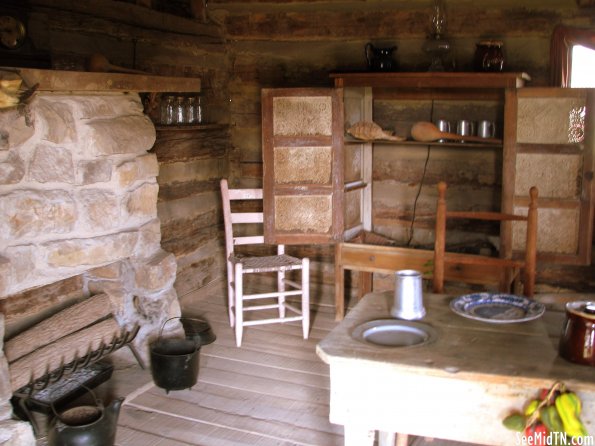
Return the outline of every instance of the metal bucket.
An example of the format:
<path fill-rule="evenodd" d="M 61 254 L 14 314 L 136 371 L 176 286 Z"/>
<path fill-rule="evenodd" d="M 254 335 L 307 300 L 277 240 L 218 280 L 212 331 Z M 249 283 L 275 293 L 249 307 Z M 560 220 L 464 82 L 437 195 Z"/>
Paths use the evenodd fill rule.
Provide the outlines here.
<path fill-rule="evenodd" d="M 183 326 L 185 333 L 187 339 L 193 340 L 201 345 L 201 346 L 210 344 L 216 340 L 216 336 L 211 327 L 207 321 L 195 318 L 181 317 L 180 320 Z"/>
<path fill-rule="evenodd" d="M 155 384 L 159 387 L 165 389 L 167 393 L 171 390 L 182 390 L 191 387 L 196 384 L 197 380 L 199 365 L 200 344 L 190 339 L 169 338 L 165 339 L 160 336 L 166 323 L 171 320 L 177 318 L 172 318 L 165 321 L 161 329 L 160 334 L 158 339 L 150 345 L 150 356 L 152 377 Z"/>

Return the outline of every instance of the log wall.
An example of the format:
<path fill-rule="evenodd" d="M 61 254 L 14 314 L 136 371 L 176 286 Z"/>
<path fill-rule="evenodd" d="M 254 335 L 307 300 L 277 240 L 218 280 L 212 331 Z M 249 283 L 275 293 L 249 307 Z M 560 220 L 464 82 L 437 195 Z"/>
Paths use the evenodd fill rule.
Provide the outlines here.
<path fill-rule="evenodd" d="M 430 62 L 422 47 L 427 35 L 432 0 L 276 0 L 208 0 L 205 22 L 194 17 L 182 18 L 138 6 L 131 1 L 98 0 L 78 3 L 67 0 L 30 0 L 30 34 L 37 48 L 52 54 L 52 59 L 82 70 L 86 54 L 102 52 L 115 64 L 162 74 L 201 77 L 211 113 L 210 120 L 229 125 L 197 134 L 159 131 L 155 148 L 160 164 L 159 215 L 162 221 L 163 246 L 176 254 L 179 263 L 176 287 L 180 295 L 224 275 L 217 178 L 230 176 L 232 186 L 260 186 L 262 176 L 260 117 L 260 92 L 263 87 L 330 86 L 328 72 L 365 69 L 364 46 L 369 41 L 381 45 L 397 45 L 396 57 L 402 71 L 424 71 Z M 580 8 L 575 1 L 542 0 L 490 0 L 479 2 L 447 1 L 447 36 L 453 45 L 457 70 L 469 70 L 476 42 L 488 38 L 504 40 L 507 71 L 527 71 L 533 78 L 531 85 L 547 85 L 549 66 L 549 42 L 552 30 L 558 24 L 594 27 L 594 8 Z M 416 151 L 391 152 L 385 149 L 374 162 L 375 187 L 381 192 L 375 204 L 375 218 L 390 236 L 404 231 L 403 227 L 389 222 L 407 219 L 411 211 L 411 202 L 397 208 L 387 195 L 393 185 L 410 195 L 419 185 L 424 162 Z M 449 155 L 437 156 L 429 166 L 429 177 L 420 197 L 421 206 L 431 207 L 433 182 L 447 172 L 465 184 L 461 190 L 489 206 L 498 199 L 494 196 L 487 197 L 486 191 L 499 186 L 496 154 L 476 153 L 472 157 Z M 307 252 L 321 262 L 312 274 L 324 283 L 332 283 L 332 249 L 328 247 L 309 247 Z M 187 0 L 190 6 L 201 2 Z M 175 141 L 177 150 L 168 148 Z"/>
<path fill-rule="evenodd" d="M 383 46 L 397 46 L 396 57 L 400 71 L 427 71 L 430 61 L 423 48 L 429 29 L 432 0 L 398 1 L 376 0 L 357 1 L 291 0 L 209 0 L 208 17 L 224 26 L 232 65 L 230 84 L 233 155 L 230 159 L 230 175 L 246 186 L 260 186 L 262 176 L 260 119 L 260 90 L 264 87 L 332 86 L 328 72 L 366 70 L 364 47 L 368 41 Z M 426 151 L 388 146 L 375 149 L 373 172 L 374 186 L 373 221 L 378 232 L 406 243 L 410 238 L 409 228 L 414 206 L 421 213 L 435 210 L 436 182 L 443 178 L 450 182 L 449 196 L 477 210 L 495 209 L 499 207 L 501 181 L 501 153 L 490 149 L 433 151 L 426 166 Z M 483 39 L 503 40 L 506 60 L 505 71 L 526 71 L 533 78 L 529 86 L 549 85 L 549 49 L 552 30 L 559 24 L 581 27 L 594 27 L 595 10 L 580 8 L 575 1 L 493 0 L 478 2 L 447 1 L 447 37 L 452 45 L 456 71 L 471 71 L 476 43 Z M 374 115 L 386 127 L 390 128 L 399 109 L 389 100 L 381 100 L 374 103 Z M 432 242 L 431 222 L 416 220 L 412 244 L 425 245 Z M 333 253 L 326 247 L 310 247 L 320 261 L 325 262 Z M 421 119 L 429 119 L 429 104 L 411 104 Z M 332 269 L 324 266 L 317 269 L 324 283 L 333 284 Z M 472 116 L 482 105 L 465 105 L 465 110 Z M 416 198 L 421 183 L 421 194 Z"/>

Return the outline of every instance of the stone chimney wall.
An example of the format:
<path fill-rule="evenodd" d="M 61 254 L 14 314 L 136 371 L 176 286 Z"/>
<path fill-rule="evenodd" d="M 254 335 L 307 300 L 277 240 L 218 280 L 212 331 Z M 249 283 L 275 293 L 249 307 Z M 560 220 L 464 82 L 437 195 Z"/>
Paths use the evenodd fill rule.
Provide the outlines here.
<path fill-rule="evenodd" d="M 0 297 L 81 273 L 86 270 L 129 257 L 146 257 L 159 249 L 159 239 L 155 237 L 158 165 L 155 156 L 147 153 L 154 143 L 155 131 L 151 121 L 144 115 L 138 95 L 112 94 L 75 96 L 40 94 L 28 109 L 2 111 L 0 117 Z"/>
<path fill-rule="evenodd" d="M 61 93 L 39 92 L 29 104 L 15 108 L 0 110 L 0 300 L 33 288 L 82 275 L 86 295 L 104 292 L 109 295 L 117 321 L 124 327 L 141 326 L 134 342 L 142 358 L 148 358 L 148 342 L 158 331 L 165 319 L 180 315 L 179 303 L 173 286 L 176 276 L 176 258 L 162 249 L 160 223 L 157 217 L 158 173 L 159 168 L 155 154 L 148 153 L 156 140 L 155 127 L 144 113 L 139 95 L 114 92 L 88 93 Z M 3 391 L 0 396 L 0 409 L 11 395 Z M 0 350 L 0 371 L 4 366 L 5 359 Z"/>

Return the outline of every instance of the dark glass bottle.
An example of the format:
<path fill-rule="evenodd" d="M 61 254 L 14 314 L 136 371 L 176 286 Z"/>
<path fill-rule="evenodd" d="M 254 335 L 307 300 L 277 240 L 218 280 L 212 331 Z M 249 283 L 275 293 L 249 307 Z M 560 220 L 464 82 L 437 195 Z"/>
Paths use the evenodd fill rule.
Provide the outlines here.
<path fill-rule="evenodd" d="M 477 43 L 474 59 L 474 70 L 482 72 L 499 72 L 503 71 L 504 63 L 503 42 L 494 40 L 486 40 Z"/>

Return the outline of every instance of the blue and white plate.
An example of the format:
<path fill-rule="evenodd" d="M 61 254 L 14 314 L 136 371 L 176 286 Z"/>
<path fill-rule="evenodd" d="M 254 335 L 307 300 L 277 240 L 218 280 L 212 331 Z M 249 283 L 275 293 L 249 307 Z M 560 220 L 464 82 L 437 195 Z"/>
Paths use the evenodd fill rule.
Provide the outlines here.
<path fill-rule="evenodd" d="M 450 308 L 456 313 L 464 317 L 476 320 L 493 323 L 512 323 L 529 321 L 541 317 L 545 310 L 544 305 L 526 297 L 508 294 L 490 293 L 475 293 L 458 297 L 450 301 Z"/>

